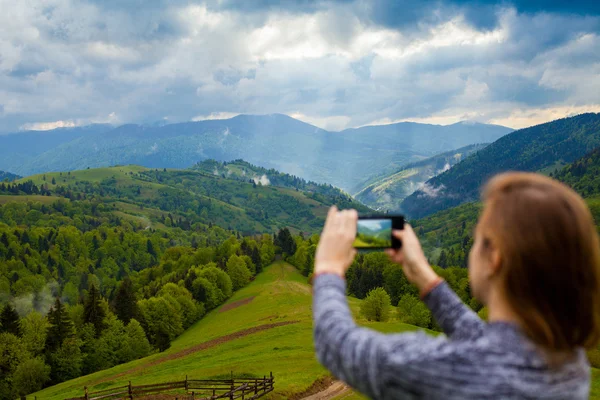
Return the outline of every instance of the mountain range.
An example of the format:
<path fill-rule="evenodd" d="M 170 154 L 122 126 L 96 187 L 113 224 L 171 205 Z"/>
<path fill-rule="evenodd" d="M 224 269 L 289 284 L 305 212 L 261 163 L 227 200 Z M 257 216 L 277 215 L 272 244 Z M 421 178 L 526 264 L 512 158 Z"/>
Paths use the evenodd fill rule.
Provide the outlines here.
<path fill-rule="evenodd" d="M 400 211 L 402 201 L 408 196 L 422 187 L 427 180 L 444 172 L 470 155 L 484 148 L 488 144 L 475 144 L 444 153 L 416 162 L 405 165 L 399 170 L 388 175 L 381 175 L 371 179 L 364 183 L 365 187 L 355 194 L 354 197 L 364 204 L 378 211 L 386 211 L 395 212 Z"/>
<path fill-rule="evenodd" d="M 600 114 L 587 113 L 542 124 L 512 132 L 470 156 L 447 171 L 427 181 L 422 189 L 415 191 L 402 202 L 401 209 L 412 218 L 418 218 L 471 201 L 478 200 L 480 187 L 492 176 L 498 173 L 512 170 L 550 173 L 566 164 L 571 163 L 600 146 Z"/>
<path fill-rule="evenodd" d="M 387 125 L 365 127 L 337 132 L 330 132 L 281 114 L 266 115 L 240 115 L 231 119 L 191 122 L 159 126 L 125 125 L 114 128 L 107 125 L 94 125 L 86 127 L 39 132 L 32 131 L 0 136 L 0 169 L 25 176 L 48 171 L 65 171 L 118 165 L 135 164 L 153 168 L 187 168 L 200 161 L 207 159 L 226 161 L 241 159 L 268 168 L 274 168 L 315 182 L 332 184 L 349 192 L 360 190 L 359 183 L 379 174 L 396 171 L 403 165 L 471 144 L 491 142 L 510 132 L 506 127 L 465 122 L 444 126 L 405 122 Z"/>

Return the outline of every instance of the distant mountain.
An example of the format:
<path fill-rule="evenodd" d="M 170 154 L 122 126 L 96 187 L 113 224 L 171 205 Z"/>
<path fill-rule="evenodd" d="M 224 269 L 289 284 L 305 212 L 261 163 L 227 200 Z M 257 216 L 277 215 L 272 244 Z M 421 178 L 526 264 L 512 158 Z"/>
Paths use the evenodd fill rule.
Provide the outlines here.
<path fill-rule="evenodd" d="M 427 159 L 413 163 L 408 164 L 397 171 L 391 174 L 374 178 L 366 182 L 364 188 L 354 195 L 356 199 L 374 209 L 382 211 L 401 211 L 401 204 L 404 199 L 411 194 L 422 187 L 425 182 L 435 176 L 444 172 L 473 153 L 482 149 L 488 144 L 475 144 L 451 151 L 443 153 Z"/>
<path fill-rule="evenodd" d="M 7 181 L 11 182 L 20 178 L 20 176 L 13 174 L 8 172 L 0 171 L 0 182 Z"/>
<path fill-rule="evenodd" d="M 413 218 L 419 218 L 478 198 L 481 185 L 496 173 L 512 170 L 530 171 L 553 170 L 555 166 L 573 162 L 600 145 L 600 114 L 588 113 L 547 123 L 516 131 L 501 138 L 484 149 L 472 155 L 449 170 L 427 181 L 424 188 L 417 191 L 405 199 L 401 206 L 402 210 Z"/>
<path fill-rule="evenodd" d="M 329 183 L 349 191 L 358 183 L 386 171 L 397 170 L 401 165 L 473 143 L 491 142 L 512 130 L 504 127 L 465 123 L 443 126 L 406 123 L 350 129 L 342 132 L 329 132 L 284 115 L 274 114 L 261 116 L 242 115 L 226 120 L 212 120 L 157 126 L 124 125 L 114 129 L 86 134 L 69 131 L 73 136 L 69 141 L 62 137 L 54 142 L 44 141 L 43 151 L 21 155 L 25 142 L 0 144 L 5 152 L 17 151 L 18 155 L 8 158 L 0 157 L 0 168 L 22 175 L 51 171 L 63 171 L 126 164 L 135 164 L 153 168 L 187 168 L 201 160 L 210 159 L 225 161 L 240 159 L 268 168 L 272 168 L 320 183 Z M 53 138 L 53 131 L 44 132 L 44 139 Z"/>
<path fill-rule="evenodd" d="M 22 175 L 26 175 L 36 172 L 46 172 L 43 168 L 34 166 L 38 159 L 42 159 L 45 152 L 51 151 L 62 145 L 73 141 L 81 137 L 89 135 L 99 135 L 115 128 L 110 125 L 104 124 L 94 124 L 89 126 L 73 128 L 60 128 L 48 131 L 27 131 L 9 134 L 0 135 L 0 170 L 8 171 Z"/>

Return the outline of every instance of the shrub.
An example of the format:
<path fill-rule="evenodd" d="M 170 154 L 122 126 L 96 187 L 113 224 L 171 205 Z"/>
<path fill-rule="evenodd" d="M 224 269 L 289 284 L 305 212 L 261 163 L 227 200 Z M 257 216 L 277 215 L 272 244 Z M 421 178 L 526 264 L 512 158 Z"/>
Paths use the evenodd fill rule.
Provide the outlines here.
<path fill-rule="evenodd" d="M 363 301 L 360 311 L 363 316 L 368 320 L 371 321 L 371 320 L 384 322 L 388 320 L 389 318 L 391 303 L 390 298 L 386 291 L 380 287 L 371 290 Z"/>
<path fill-rule="evenodd" d="M 404 294 L 401 298 L 398 304 L 398 316 L 400 321 L 406 323 L 426 328 L 430 327 L 431 321 L 431 313 L 424 303 L 414 296 L 409 294 Z"/>

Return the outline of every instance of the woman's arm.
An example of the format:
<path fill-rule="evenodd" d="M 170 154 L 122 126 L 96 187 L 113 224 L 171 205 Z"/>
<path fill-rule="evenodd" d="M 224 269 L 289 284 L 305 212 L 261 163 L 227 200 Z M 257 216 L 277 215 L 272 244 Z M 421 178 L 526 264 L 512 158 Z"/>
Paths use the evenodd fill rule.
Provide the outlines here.
<path fill-rule="evenodd" d="M 403 270 L 408 280 L 418 288 L 425 303 L 431 311 L 433 316 L 448 337 L 455 339 L 478 336 L 484 325 L 483 321 L 469 308 L 465 305 L 449 286 L 434 271 L 429 264 L 423 252 L 418 239 L 411 226 L 407 224 L 403 230 L 394 232 L 395 236 L 402 241 L 402 248 L 398 250 L 389 249 L 388 253 L 393 261 L 403 265 Z"/>
<path fill-rule="evenodd" d="M 441 349 L 445 342 L 442 338 L 433 338 L 421 332 L 385 335 L 369 329 L 356 326 L 347 303 L 345 280 L 334 274 L 322 274 L 315 278 L 313 289 L 314 340 L 318 360 L 335 376 L 371 398 L 389 398 L 390 394 L 383 391 L 393 391 L 393 397 L 410 398 L 421 396 L 430 389 L 433 381 L 438 379 L 430 379 L 432 374 L 436 373 L 430 359 L 445 353 Z"/>
<path fill-rule="evenodd" d="M 446 335 L 452 339 L 463 339 L 472 338 L 480 335 L 484 327 L 484 323 L 474 311 L 467 307 L 446 282 L 442 282 L 426 293 L 424 293 L 423 300 L 427 306 L 431 311 L 433 316 Z"/>

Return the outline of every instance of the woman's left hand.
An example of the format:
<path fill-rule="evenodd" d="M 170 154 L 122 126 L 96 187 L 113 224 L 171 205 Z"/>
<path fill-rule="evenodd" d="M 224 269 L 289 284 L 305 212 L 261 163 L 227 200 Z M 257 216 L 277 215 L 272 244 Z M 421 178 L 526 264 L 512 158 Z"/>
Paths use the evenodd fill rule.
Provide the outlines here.
<path fill-rule="evenodd" d="M 357 228 L 358 214 L 356 210 L 348 210 L 338 211 L 337 207 L 333 206 L 329 211 L 316 253 L 314 274 L 332 273 L 343 277 L 355 258 L 356 251 L 353 247 L 353 243 L 356 237 Z"/>

